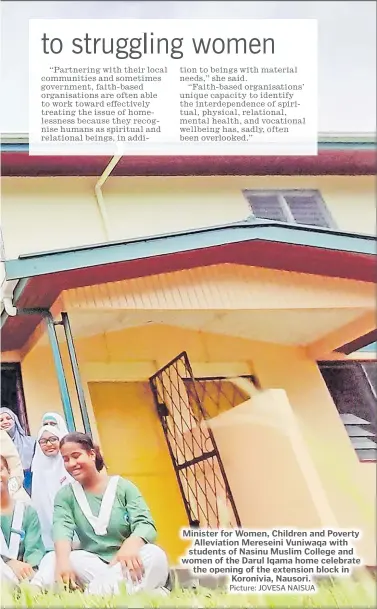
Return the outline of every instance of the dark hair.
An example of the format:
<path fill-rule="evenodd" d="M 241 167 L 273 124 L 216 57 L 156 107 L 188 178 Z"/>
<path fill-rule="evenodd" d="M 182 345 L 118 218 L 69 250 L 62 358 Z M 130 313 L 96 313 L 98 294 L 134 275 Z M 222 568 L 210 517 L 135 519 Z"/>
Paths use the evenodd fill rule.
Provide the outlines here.
<path fill-rule="evenodd" d="M 0 456 L 1 460 L 3 464 L 8 471 L 9 472 L 10 472 L 10 468 L 7 460 L 5 456 L 1 455 Z"/>
<path fill-rule="evenodd" d="M 94 444 L 91 437 L 87 434 L 79 432 L 73 432 L 69 433 L 62 438 L 60 442 L 60 448 L 65 444 L 69 442 L 78 444 L 84 449 L 88 452 L 93 450 L 95 453 L 95 464 L 97 471 L 101 471 L 105 466 L 104 460 L 102 455 L 98 446 Z"/>

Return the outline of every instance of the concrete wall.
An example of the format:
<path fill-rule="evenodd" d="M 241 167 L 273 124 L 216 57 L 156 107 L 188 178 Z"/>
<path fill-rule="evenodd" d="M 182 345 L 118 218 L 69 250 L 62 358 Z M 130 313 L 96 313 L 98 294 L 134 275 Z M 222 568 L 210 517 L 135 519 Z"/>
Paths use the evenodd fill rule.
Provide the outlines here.
<path fill-rule="evenodd" d="M 286 393 L 297 430 L 305 445 L 306 456 L 320 481 L 321 492 L 326 499 L 327 508 L 341 527 L 361 528 L 365 535 L 359 550 L 366 561 L 372 564 L 375 556 L 375 483 L 372 478 L 376 465 L 359 463 L 317 366 L 315 362 L 309 360 L 301 349 L 219 336 L 164 326 L 155 326 L 132 329 L 75 340 L 92 422 L 95 428 L 93 409 L 87 382 L 144 382 L 159 368 L 183 350 L 187 350 L 197 376 L 221 375 L 227 372 L 232 375 L 256 372 L 263 389 L 283 389 Z M 48 410 L 60 410 L 58 387 L 54 373 L 49 347 L 34 347 L 21 363 L 27 407 L 33 435 L 37 431 L 42 414 Z M 265 443 L 265 454 L 261 449 L 258 467 L 263 468 L 264 459 L 271 460 L 277 449 L 266 426 Z M 111 457 L 112 450 L 99 423 L 99 431 L 106 457 Z M 292 469 L 286 468 L 286 478 L 295 476 L 297 461 L 286 459 L 286 463 L 292 463 Z M 276 517 L 276 526 L 280 526 L 276 502 L 272 501 L 270 517 Z M 169 548 L 178 531 L 171 531 L 172 538 L 165 532 L 164 542 Z M 73 393 L 73 380 L 68 374 L 68 379 Z M 64 361 L 67 366 L 67 353 L 63 351 Z M 176 549 L 171 549 L 172 556 L 177 556 Z M 270 488 L 271 498 L 278 500 Z M 151 424 L 160 425 L 157 418 Z M 266 478 L 261 484 L 270 485 Z M 260 490 L 255 489 L 254 499 Z M 303 521 L 301 513 L 297 521 Z M 76 416 L 79 411 L 75 403 Z M 148 473 L 143 472 L 144 481 Z M 162 476 L 161 487 L 165 484 Z"/>
<path fill-rule="evenodd" d="M 245 219 L 250 213 L 248 205 L 242 194 L 242 189 L 319 189 L 338 227 L 346 231 L 374 234 L 376 230 L 375 201 L 375 179 L 371 176 L 360 177 L 314 176 L 250 176 L 207 177 L 110 177 L 104 188 L 105 203 L 109 220 L 109 240 L 126 239 L 208 226 Z M 5 177 L 2 181 L 2 223 L 6 257 L 11 259 L 23 254 L 103 242 L 107 240 L 94 195 L 95 178 L 21 178 Z"/>

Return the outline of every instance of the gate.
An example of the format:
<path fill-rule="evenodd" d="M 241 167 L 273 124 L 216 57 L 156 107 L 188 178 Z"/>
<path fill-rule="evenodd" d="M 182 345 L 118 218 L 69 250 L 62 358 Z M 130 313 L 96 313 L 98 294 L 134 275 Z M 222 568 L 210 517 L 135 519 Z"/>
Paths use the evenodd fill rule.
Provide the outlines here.
<path fill-rule="evenodd" d="M 161 422 L 189 521 L 190 526 L 205 528 L 237 527 L 241 525 L 235 504 L 213 434 L 207 422 L 208 416 L 204 408 L 197 389 L 197 381 L 193 375 L 187 353 L 183 352 L 152 376 L 150 382 L 158 414 Z"/>

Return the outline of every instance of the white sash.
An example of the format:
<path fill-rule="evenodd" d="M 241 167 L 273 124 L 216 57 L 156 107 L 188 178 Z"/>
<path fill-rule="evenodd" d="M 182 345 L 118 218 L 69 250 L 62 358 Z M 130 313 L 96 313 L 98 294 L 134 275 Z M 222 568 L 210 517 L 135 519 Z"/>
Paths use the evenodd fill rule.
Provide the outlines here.
<path fill-rule="evenodd" d="M 17 560 L 21 541 L 24 536 L 24 532 L 22 529 L 23 520 L 25 508 L 25 503 L 16 500 L 13 514 L 9 547 L 8 547 L 2 530 L 0 528 L 0 536 L 1 554 L 7 558 Z"/>
<path fill-rule="evenodd" d="M 76 499 L 83 513 L 92 527 L 96 535 L 102 536 L 107 534 L 107 529 L 110 519 L 111 513 L 115 498 L 119 476 L 112 476 L 109 481 L 101 502 L 100 510 L 98 516 L 94 516 L 91 510 L 86 496 L 82 486 L 75 480 L 72 484 L 72 488 Z"/>

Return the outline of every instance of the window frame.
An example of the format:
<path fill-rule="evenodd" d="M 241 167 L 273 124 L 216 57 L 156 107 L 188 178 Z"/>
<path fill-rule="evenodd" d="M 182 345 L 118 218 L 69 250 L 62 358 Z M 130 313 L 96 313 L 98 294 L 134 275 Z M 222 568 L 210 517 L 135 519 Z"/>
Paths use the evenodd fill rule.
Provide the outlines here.
<path fill-rule="evenodd" d="M 358 360 L 361 366 L 362 371 L 367 381 L 371 391 L 373 395 L 377 402 L 377 393 L 372 381 L 367 370 L 365 366 L 365 364 L 370 364 L 375 363 L 377 366 L 377 362 L 373 360 Z"/>
<path fill-rule="evenodd" d="M 343 422 L 341 418 L 341 414 L 329 389 L 322 374 L 322 368 L 351 368 L 355 366 L 359 367 L 365 379 L 366 386 L 368 387 L 373 399 L 377 402 L 376 393 L 364 368 L 362 363 L 374 363 L 377 365 L 377 360 L 358 360 L 322 360 L 317 362 L 318 369 L 324 382 L 328 392 L 333 401 L 337 413 L 348 437 L 352 447 L 360 463 L 376 463 L 377 459 L 363 459 L 361 455 L 358 454 L 357 449 L 353 446 L 351 437 L 348 432 L 347 427 Z M 377 430 L 373 440 L 377 446 Z M 362 416 L 356 414 L 353 416 Z M 373 426 L 372 422 L 368 423 Z"/>
<path fill-rule="evenodd" d="M 251 217 L 256 220 L 262 220 L 269 221 L 268 219 L 264 219 L 259 217 L 254 214 L 251 200 L 247 197 L 254 194 L 259 196 L 263 195 L 268 196 L 276 196 L 278 200 L 281 209 L 287 220 L 282 223 L 293 224 L 297 226 L 308 226 L 318 228 L 337 230 L 338 227 L 319 189 L 243 189 L 242 192 L 251 212 Z M 328 226 L 322 226 L 298 223 L 295 219 L 285 198 L 287 196 L 315 197 L 320 207 L 326 222 Z M 278 220 L 269 220 L 272 222 L 278 222 Z"/>

